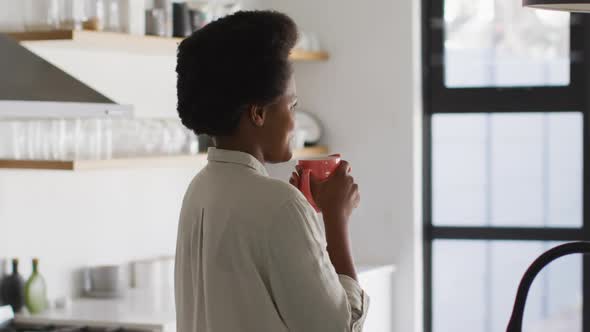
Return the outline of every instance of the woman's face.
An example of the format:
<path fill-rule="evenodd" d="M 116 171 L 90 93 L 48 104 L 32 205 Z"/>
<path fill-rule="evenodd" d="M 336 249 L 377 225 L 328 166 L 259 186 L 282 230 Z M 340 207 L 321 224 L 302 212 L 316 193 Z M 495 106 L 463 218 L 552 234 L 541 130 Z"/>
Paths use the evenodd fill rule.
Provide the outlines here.
<path fill-rule="evenodd" d="M 295 125 L 294 116 L 294 111 L 297 104 L 296 87 L 294 76 L 292 74 L 285 93 L 274 102 L 266 106 L 266 112 L 264 124 L 264 153 L 265 161 L 271 163 L 278 163 L 288 161 L 292 158 L 292 153 L 290 145 Z"/>

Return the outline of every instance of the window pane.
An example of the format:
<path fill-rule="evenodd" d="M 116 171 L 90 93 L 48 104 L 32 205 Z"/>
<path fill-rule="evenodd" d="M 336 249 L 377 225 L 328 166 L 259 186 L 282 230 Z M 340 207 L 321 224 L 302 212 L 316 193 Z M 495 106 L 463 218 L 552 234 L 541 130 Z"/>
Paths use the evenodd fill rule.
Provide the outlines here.
<path fill-rule="evenodd" d="M 483 332 L 504 331 L 509 319 L 519 282 L 528 266 L 543 252 L 558 244 L 547 242 L 441 240 L 436 240 L 433 244 L 433 332 Z M 546 267 L 537 277 L 529 293 L 524 318 L 523 331 L 581 331 L 582 255 L 570 255 L 556 260 Z"/>
<path fill-rule="evenodd" d="M 486 159 L 487 135 L 486 137 L 487 117 L 479 114 L 453 115 L 437 114 L 432 116 L 432 186 L 433 224 L 438 225 L 448 224 L 468 226 L 486 224 L 486 201 L 487 195 L 486 174 L 487 170 Z"/>
<path fill-rule="evenodd" d="M 573 113 L 511 113 L 435 114 L 432 118 L 432 188 L 433 224 L 439 226 L 499 226 L 528 227 L 582 227 L 582 114 Z"/>
<path fill-rule="evenodd" d="M 490 119 L 491 176 L 494 181 L 490 184 L 491 200 L 491 224 L 501 226 L 507 226 L 517 224 L 521 226 L 541 226 L 543 219 L 543 187 L 544 183 L 543 136 L 543 114 L 525 114 L 516 116 L 509 114 L 504 115 L 500 114 Z"/>
<path fill-rule="evenodd" d="M 528 9 L 522 7 L 521 1 L 507 0 L 444 0 L 444 32 L 445 86 L 450 87 L 504 87 L 527 86 L 559 86 L 568 85 L 570 80 L 569 59 L 569 13 Z"/>

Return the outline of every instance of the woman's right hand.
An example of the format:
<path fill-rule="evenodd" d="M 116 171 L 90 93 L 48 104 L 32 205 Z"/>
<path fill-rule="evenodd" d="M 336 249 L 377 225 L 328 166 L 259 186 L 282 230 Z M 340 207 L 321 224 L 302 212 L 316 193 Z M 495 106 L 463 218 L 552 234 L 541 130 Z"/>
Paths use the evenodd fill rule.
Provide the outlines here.
<path fill-rule="evenodd" d="M 359 205 L 360 197 L 358 186 L 350 174 L 351 170 L 349 163 L 345 161 L 341 161 L 339 165 L 333 173 L 325 180 L 319 181 L 310 175 L 310 184 L 312 195 L 316 204 L 322 211 L 326 234 L 327 250 L 331 261 L 337 273 L 345 275 L 357 280 L 356 272 L 352 258 L 348 227 L 348 220 L 353 210 Z M 297 172 L 294 172 L 290 180 L 292 185 L 299 187 L 302 169 L 297 166 Z"/>
<path fill-rule="evenodd" d="M 350 175 L 351 167 L 347 161 L 342 160 L 336 169 L 326 180 L 318 181 L 311 176 L 310 181 L 311 189 L 314 200 L 322 212 L 324 216 L 334 216 L 348 220 L 353 210 L 358 207 L 360 200 L 358 185 L 354 182 L 354 178 Z"/>

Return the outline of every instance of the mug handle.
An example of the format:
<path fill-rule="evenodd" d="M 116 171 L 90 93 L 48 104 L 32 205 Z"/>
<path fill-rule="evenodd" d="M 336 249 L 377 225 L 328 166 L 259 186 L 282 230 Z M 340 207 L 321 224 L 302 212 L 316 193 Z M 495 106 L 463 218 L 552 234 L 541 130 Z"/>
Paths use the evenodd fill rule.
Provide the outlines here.
<path fill-rule="evenodd" d="M 308 201 L 316 211 L 316 212 L 320 212 L 320 211 L 315 202 L 312 195 L 311 190 L 310 180 L 311 176 L 311 170 L 309 169 L 304 169 L 301 174 L 300 189 Z"/>

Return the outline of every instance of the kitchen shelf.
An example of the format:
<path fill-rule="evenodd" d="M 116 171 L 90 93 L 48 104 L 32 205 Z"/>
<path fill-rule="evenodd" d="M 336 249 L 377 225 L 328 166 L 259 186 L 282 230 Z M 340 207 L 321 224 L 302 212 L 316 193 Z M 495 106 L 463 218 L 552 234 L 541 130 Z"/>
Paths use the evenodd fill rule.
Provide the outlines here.
<path fill-rule="evenodd" d="M 193 156 L 189 155 L 168 156 L 146 157 L 99 160 L 82 160 L 60 161 L 28 160 L 0 160 L 0 169 L 25 169 L 48 170 L 65 170 L 74 171 L 81 170 L 104 169 L 151 167 L 159 168 L 164 167 L 201 167 L 205 165 L 207 161 L 207 157 L 206 153 L 202 153 Z M 328 153 L 328 148 L 324 146 L 316 146 L 295 150 L 292 159 L 305 158 L 324 155 Z"/>
<path fill-rule="evenodd" d="M 4 33 L 25 45 L 48 45 L 57 47 L 96 50 L 136 53 L 147 55 L 175 55 L 177 47 L 182 38 L 169 38 L 154 36 L 133 35 L 129 34 L 109 32 L 80 30 L 58 30 L 54 31 L 9 32 Z M 328 52 L 312 52 L 298 49 L 294 49 L 291 54 L 290 58 L 294 61 L 323 61 L 329 58 Z"/>

